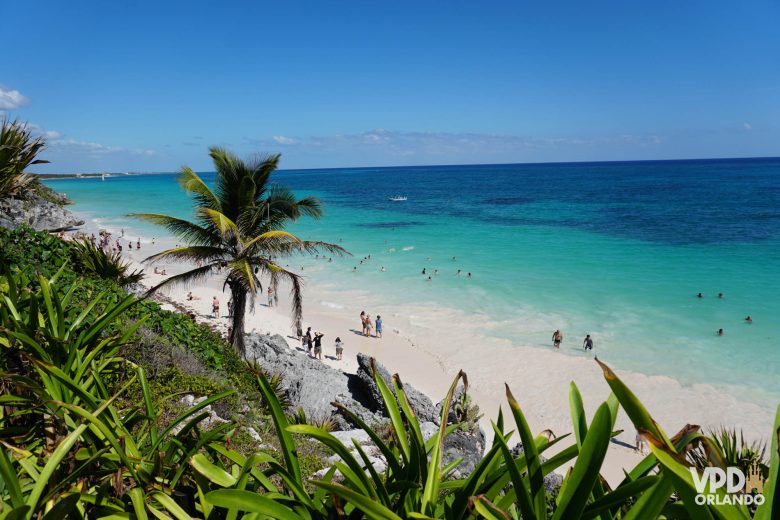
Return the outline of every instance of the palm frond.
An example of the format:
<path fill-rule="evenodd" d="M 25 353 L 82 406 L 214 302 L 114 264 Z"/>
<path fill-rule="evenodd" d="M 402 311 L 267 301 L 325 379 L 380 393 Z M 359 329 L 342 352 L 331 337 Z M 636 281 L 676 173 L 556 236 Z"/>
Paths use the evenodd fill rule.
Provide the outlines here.
<path fill-rule="evenodd" d="M 220 243 L 219 236 L 212 231 L 187 220 L 161 214 L 151 213 L 130 213 L 128 216 L 149 222 L 163 227 L 172 234 L 183 241 L 201 246 L 213 246 Z"/>
<path fill-rule="evenodd" d="M 169 249 L 147 257 L 144 262 L 152 263 L 164 260 L 185 261 L 201 261 L 205 263 L 225 260 L 227 255 L 226 251 L 218 247 L 206 246 L 184 246 Z"/>
<path fill-rule="evenodd" d="M 215 262 L 179 274 L 171 276 L 148 290 L 146 294 L 151 295 L 161 288 L 171 285 L 182 285 L 186 287 L 187 285 L 204 280 L 210 276 L 214 268 L 219 266 L 219 262 Z"/>
<path fill-rule="evenodd" d="M 189 194 L 194 194 L 196 201 L 196 205 L 200 207 L 205 207 L 216 210 L 220 210 L 219 202 L 212 191 L 195 171 L 186 166 L 181 169 L 177 180 L 184 190 Z"/>

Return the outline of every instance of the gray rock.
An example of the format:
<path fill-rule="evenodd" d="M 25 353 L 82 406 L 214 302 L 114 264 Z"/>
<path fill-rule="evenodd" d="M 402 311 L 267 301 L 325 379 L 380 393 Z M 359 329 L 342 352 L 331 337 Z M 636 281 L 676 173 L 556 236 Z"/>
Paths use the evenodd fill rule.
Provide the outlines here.
<path fill-rule="evenodd" d="M 247 359 L 256 362 L 268 375 L 279 374 L 282 378 L 282 389 L 290 405 L 287 411 L 291 413 L 301 408 L 309 419 L 333 418 L 339 430 L 347 430 L 352 426 L 342 415 L 338 414 L 331 403 L 336 400 L 369 424 L 376 424 L 382 420 L 382 415 L 364 406 L 360 384 L 355 377 L 330 367 L 298 350 L 290 348 L 284 338 L 279 335 L 247 334 L 245 342 Z"/>
<path fill-rule="evenodd" d="M 365 394 L 369 402 L 368 406 L 371 410 L 378 411 L 384 411 L 384 401 L 377 385 L 373 377 L 370 365 L 371 363 L 371 357 L 361 353 L 357 354 L 358 367 L 357 376 L 363 386 Z M 430 398 L 415 389 L 410 385 L 404 383 L 404 390 L 409 400 L 411 407 L 420 422 L 438 422 L 433 404 Z M 390 373 L 380 363 L 375 363 L 375 369 L 391 390 L 395 393 Z"/>
<path fill-rule="evenodd" d="M 0 226 L 13 229 L 27 224 L 38 231 L 57 231 L 83 225 L 84 221 L 78 218 L 62 205 L 46 200 L 35 194 L 29 194 L 26 199 L 10 199 L 0 200 Z"/>
<path fill-rule="evenodd" d="M 556 495 L 561 486 L 563 480 L 562 476 L 554 472 L 544 475 L 544 487 L 547 492 L 553 495 Z M 523 444 L 518 442 L 511 450 L 513 457 L 519 457 L 524 451 Z M 542 463 L 547 460 L 542 454 L 539 457 Z"/>

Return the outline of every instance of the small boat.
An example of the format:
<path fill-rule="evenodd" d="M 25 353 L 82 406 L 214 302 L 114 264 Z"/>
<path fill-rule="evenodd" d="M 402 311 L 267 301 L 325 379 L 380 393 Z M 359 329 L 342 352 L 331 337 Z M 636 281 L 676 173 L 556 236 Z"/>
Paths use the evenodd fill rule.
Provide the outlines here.
<path fill-rule="evenodd" d="M 407 199 L 407 197 L 406 196 L 396 195 L 397 196 L 390 197 L 389 200 L 392 201 L 396 202 L 401 201 L 406 201 Z"/>

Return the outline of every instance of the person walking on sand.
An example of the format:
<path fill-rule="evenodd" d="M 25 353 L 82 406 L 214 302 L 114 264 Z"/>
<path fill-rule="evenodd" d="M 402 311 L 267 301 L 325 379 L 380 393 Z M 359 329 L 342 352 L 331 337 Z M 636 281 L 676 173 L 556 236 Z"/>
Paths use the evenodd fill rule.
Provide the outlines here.
<path fill-rule="evenodd" d="M 593 350 L 593 341 L 590 335 L 588 334 L 584 340 L 583 343 L 584 351 Z"/>
<path fill-rule="evenodd" d="M 308 327 L 306 333 L 301 335 L 300 339 L 301 343 L 302 346 L 306 346 L 308 343 L 308 339 L 312 336 L 311 327 Z"/>
<path fill-rule="evenodd" d="M 314 358 L 322 361 L 322 337 L 325 335 L 320 332 L 316 332 L 314 339 Z"/>
<path fill-rule="evenodd" d="M 360 317 L 361 323 L 361 334 L 365 336 L 366 334 L 366 315 L 365 311 L 361 311 Z"/>
<path fill-rule="evenodd" d="M 366 314 L 365 317 L 365 330 L 366 328 L 365 336 L 370 337 L 371 335 L 371 331 L 373 327 L 370 315 Z"/>
<path fill-rule="evenodd" d="M 340 338 L 341 337 L 337 337 L 335 341 L 335 346 L 336 356 L 337 360 L 342 360 L 343 352 L 343 344 Z"/>
<path fill-rule="evenodd" d="M 213 315 L 215 318 L 219 318 L 220 308 L 220 303 L 217 297 L 215 296 L 214 295 L 212 302 L 212 311 Z"/>
<path fill-rule="evenodd" d="M 377 315 L 375 322 L 375 337 L 382 339 L 382 328 L 383 322 L 380 315 Z"/>
<path fill-rule="evenodd" d="M 233 314 L 233 302 L 230 298 L 227 304 L 228 313 L 228 317 L 232 318 Z"/>
<path fill-rule="evenodd" d="M 553 344 L 555 348 L 560 348 L 560 344 L 562 343 L 563 339 L 563 335 L 561 331 L 557 329 L 553 334 L 552 337 Z"/>

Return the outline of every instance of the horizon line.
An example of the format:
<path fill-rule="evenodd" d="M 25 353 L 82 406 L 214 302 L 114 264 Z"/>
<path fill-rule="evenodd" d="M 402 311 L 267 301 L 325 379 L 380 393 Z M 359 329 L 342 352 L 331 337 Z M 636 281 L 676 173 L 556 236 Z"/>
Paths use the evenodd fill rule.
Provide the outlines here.
<path fill-rule="evenodd" d="M 406 165 L 357 166 L 319 167 L 295 168 L 278 168 L 277 172 L 286 172 L 336 170 L 385 169 L 410 168 L 432 168 L 462 166 L 478 167 L 483 166 L 516 166 L 606 164 L 646 163 L 713 161 L 746 160 L 780 160 L 780 156 L 748 156 L 746 157 L 721 157 L 699 158 L 653 159 L 592 160 L 582 161 L 554 161 L 520 162 L 478 163 L 449 163 Z M 31 175 L 42 176 L 96 175 L 105 174 L 128 175 L 150 175 L 178 173 L 174 171 L 159 171 L 130 172 L 126 171 L 83 171 L 68 173 L 31 173 Z M 212 173 L 214 170 L 202 170 L 196 173 Z"/>

